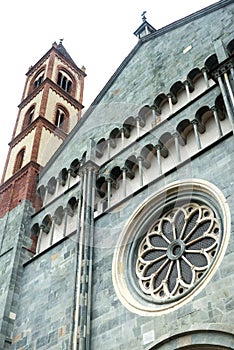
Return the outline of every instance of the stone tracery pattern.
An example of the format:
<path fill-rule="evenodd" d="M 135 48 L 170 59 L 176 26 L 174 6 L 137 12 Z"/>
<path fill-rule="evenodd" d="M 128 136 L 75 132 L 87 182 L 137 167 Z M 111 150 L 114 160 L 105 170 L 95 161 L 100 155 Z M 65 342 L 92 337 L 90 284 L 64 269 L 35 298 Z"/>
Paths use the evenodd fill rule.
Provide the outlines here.
<path fill-rule="evenodd" d="M 144 237 L 139 247 L 136 265 L 136 272 L 141 290 L 146 294 L 151 296 L 156 302 L 169 302 L 177 298 L 186 294 L 189 290 L 193 288 L 206 272 L 212 263 L 214 257 L 218 246 L 220 232 L 220 228 L 218 222 L 212 209 L 204 205 L 199 205 L 195 203 L 188 203 L 179 208 L 174 208 L 168 211 L 152 225 Z"/>

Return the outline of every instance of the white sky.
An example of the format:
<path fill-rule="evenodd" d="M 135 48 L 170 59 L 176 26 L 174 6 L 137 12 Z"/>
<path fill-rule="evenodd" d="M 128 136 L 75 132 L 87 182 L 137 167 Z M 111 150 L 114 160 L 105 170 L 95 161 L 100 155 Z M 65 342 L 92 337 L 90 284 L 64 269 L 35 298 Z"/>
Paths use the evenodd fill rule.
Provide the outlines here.
<path fill-rule="evenodd" d="M 17 107 L 21 101 L 27 71 L 30 66 L 35 64 L 51 47 L 55 40 L 58 44 L 60 38 L 64 38 L 63 44 L 73 59 L 79 67 L 85 65 L 87 76 L 85 80 L 84 99 L 83 103 L 86 109 L 123 60 L 137 43 L 137 38 L 132 34 L 142 22 L 141 13 L 146 10 L 147 21 L 157 29 L 207 6 L 217 1 L 211 0 L 121 0 L 116 1 L 106 0 L 93 1 L 89 0 L 80 1 L 76 0 L 41 0 L 36 2 L 28 0 L 10 0 L 1 2 L 0 9 L 1 16 L 0 23 L 0 32 L 2 33 L 0 62 L 1 66 L 1 82 L 0 86 L 1 106 L 0 151 L 0 179 L 2 173 L 18 111 Z"/>

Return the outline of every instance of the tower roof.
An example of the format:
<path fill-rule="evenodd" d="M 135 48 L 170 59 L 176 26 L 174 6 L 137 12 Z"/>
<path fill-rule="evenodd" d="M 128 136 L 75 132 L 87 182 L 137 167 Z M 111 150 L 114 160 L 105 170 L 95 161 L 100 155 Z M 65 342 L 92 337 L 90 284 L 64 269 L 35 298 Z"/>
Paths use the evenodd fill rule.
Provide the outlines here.
<path fill-rule="evenodd" d="M 63 41 L 63 39 L 60 39 L 60 41 L 58 45 L 56 44 L 55 46 L 56 48 L 62 56 L 63 56 L 68 60 L 72 62 L 72 63 L 76 65 L 76 64 L 71 57 L 65 48 L 62 43 Z"/>

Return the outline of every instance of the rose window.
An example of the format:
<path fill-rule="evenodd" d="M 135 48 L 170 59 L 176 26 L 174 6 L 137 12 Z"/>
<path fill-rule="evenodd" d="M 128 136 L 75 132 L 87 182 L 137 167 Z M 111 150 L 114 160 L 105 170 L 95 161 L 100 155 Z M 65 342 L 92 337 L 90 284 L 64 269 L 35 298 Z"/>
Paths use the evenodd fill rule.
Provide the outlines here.
<path fill-rule="evenodd" d="M 220 228 L 218 222 L 212 209 L 205 205 L 201 205 L 194 203 L 188 203 L 179 208 L 174 208 L 168 211 L 150 227 L 139 246 L 138 255 L 136 265 L 136 274 L 142 291 L 146 294 L 151 296 L 155 301 L 162 302 L 169 302 L 183 295 L 191 289 L 205 274 L 214 259 L 218 245 Z"/>

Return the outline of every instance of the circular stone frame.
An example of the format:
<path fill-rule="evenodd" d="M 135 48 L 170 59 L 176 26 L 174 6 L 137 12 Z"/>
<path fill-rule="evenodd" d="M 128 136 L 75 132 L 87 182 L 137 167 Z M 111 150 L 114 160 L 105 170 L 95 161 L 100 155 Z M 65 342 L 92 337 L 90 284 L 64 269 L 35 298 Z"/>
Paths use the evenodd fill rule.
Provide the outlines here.
<path fill-rule="evenodd" d="M 207 181 L 199 179 L 188 179 L 186 180 L 173 182 L 149 197 L 137 208 L 125 225 L 123 230 L 119 238 L 114 254 L 112 268 L 112 277 L 115 290 L 118 297 L 124 306 L 131 311 L 140 315 L 148 316 L 159 315 L 172 311 L 189 301 L 205 287 L 212 277 L 217 269 L 225 253 L 230 234 L 230 211 L 226 199 L 220 190 L 215 186 Z M 155 302 L 151 295 L 147 295 L 140 289 L 135 270 L 135 265 L 137 257 L 139 244 L 142 240 L 150 226 L 166 212 L 170 209 L 191 202 L 209 206 L 214 212 L 219 223 L 220 231 L 219 245 L 213 261 L 206 272 L 198 282 L 193 285 L 189 292 L 184 294 L 179 298 L 172 299 L 171 302 Z M 184 250 L 183 242 L 178 241 L 168 248 L 167 254 L 176 259 L 175 251 L 174 247 L 181 247 L 180 253 Z"/>

